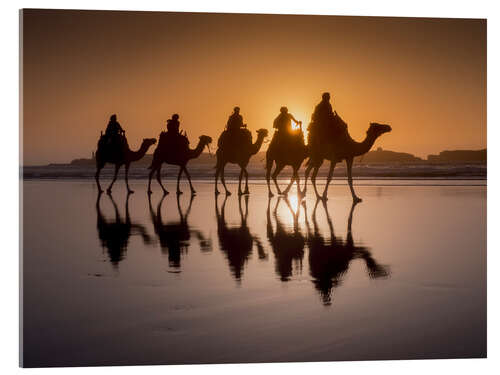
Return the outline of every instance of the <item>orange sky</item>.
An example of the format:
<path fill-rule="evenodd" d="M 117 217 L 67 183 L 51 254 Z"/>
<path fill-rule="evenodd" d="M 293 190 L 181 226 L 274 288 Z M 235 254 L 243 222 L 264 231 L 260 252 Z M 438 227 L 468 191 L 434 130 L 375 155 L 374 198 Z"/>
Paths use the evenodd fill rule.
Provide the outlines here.
<path fill-rule="evenodd" d="M 423 156 L 446 149 L 476 149 L 486 147 L 486 20 L 313 16 L 251 15 L 133 12 L 25 10 L 22 15 L 23 111 L 23 164 L 30 165 L 64 162 L 81 157 L 89 157 L 94 150 L 101 130 L 105 129 L 109 116 L 115 112 L 126 131 L 131 149 L 137 149 L 143 137 L 156 137 L 165 126 L 165 121 L 174 113 L 180 113 L 181 127 L 187 131 L 193 147 L 202 133 L 217 138 L 235 105 L 239 105 L 245 121 L 252 131 L 263 127 L 271 130 L 273 120 L 283 104 L 300 120 L 307 122 L 323 91 L 331 91 L 334 107 L 349 125 L 350 134 L 356 139 L 362 139 L 370 121 L 390 123 L 394 131 L 378 140 L 376 146 Z"/>

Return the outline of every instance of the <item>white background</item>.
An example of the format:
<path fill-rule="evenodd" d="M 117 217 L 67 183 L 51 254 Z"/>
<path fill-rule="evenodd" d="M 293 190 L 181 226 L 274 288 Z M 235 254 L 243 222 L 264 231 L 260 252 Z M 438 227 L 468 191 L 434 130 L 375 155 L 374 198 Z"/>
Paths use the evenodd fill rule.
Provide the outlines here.
<path fill-rule="evenodd" d="M 488 249 L 488 265 L 500 264 L 500 241 L 496 235 L 499 204 L 498 192 L 500 152 L 494 148 L 499 145 L 500 107 L 499 85 L 500 59 L 500 14 L 496 1 L 435 1 L 422 0 L 409 2 L 399 1 L 358 1 L 354 0 L 330 1 L 295 0 L 285 1 L 234 1 L 211 0 L 207 2 L 190 0 L 166 1 L 52 1 L 12 1 L 1 5 L 0 83 L 1 91 L 0 159 L 2 168 L 0 190 L 0 235 L 7 238 L 0 248 L 0 367 L 5 374 L 27 372 L 31 374 L 64 373 L 132 374 L 136 372 L 182 374 L 202 372 L 206 374 L 253 374 L 257 372 L 280 372 L 290 374 L 302 374 L 307 372 L 317 374 L 337 373 L 404 374 L 441 373 L 452 372 L 456 374 L 482 374 L 497 373 L 500 369 L 499 320 L 499 275 L 488 271 L 488 359 L 456 360 L 341 362 L 240 365 L 113 367 L 84 368 L 38 369 L 23 370 L 18 368 L 19 348 L 19 280 L 19 146 L 20 142 L 19 117 L 19 8 L 91 9 L 224 12 L 350 15 L 377 16 L 487 18 L 488 36 Z"/>

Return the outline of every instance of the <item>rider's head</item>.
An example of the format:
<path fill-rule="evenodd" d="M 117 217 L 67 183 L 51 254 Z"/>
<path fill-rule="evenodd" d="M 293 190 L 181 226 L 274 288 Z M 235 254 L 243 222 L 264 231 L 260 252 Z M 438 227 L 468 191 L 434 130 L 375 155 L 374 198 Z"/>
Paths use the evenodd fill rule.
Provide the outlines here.
<path fill-rule="evenodd" d="M 173 114 L 172 117 L 173 120 L 178 120 L 179 119 L 179 115 L 177 114 Z"/>
<path fill-rule="evenodd" d="M 326 92 L 325 91 L 322 95 L 322 99 L 327 101 L 330 100 L 330 93 Z"/>
<path fill-rule="evenodd" d="M 288 112 L 288 108 L 284 106 L 280 108 L 280 112 L 282 113 L 286 113 Z"/>
<path fill-rule="evenodd" d="M 116 114 L 114 114 L 110 116 L 110 121 L 114 122 L 118 119 L 117 118 Z"/>
<path fill-rule="evenodd" d="M 235 108 L 234 106 L 234 113 L 237 113 L 237 115 L 240 111 L 240 107 L 236 106 Z"/>

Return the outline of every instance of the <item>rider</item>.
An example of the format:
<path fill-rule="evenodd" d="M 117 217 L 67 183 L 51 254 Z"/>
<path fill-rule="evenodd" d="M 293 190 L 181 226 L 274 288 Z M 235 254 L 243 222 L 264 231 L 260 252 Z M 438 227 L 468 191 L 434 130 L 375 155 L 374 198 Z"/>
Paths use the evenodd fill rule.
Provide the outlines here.
<path fill-rule="evenodd" d="M 188 138 L 180 133 L 180 129 L 179 114 L 173 114 L 171 119 L 167 119 L 167 131 L 164 136 L 168 146 L 167 146 L 172 152 L 176 153 L 186 148 L 189 143 Z"/>
<path fill-rule="evenodd" d="M 235 108 L 234 106 L 234 111 L 229 117 L 226 125 L 226 129 L 230 131 L 237 130 L 243 127 L 244 127 L 243 120 L 243 119 L 239 112 L 240 112 L 240 109 L 237 105 Z"/>
<path fill-rule="evenodd" d="M 117 136 L 118 135 L 124 135 L 124 131 L 120 124 L 118 123 L 116 114 L 111 115 L 111 116 L 105 132 L 106 137 L 112 138 Z"/>
<path fill-rule="evenodd" d="M 312 116 L 312 121 L 317 124 L 323 125 L 327 123 L 334 115 L 330 101 L 330 93 L 326 92 L 322 94 L 322 99 L 320 103 L 316 105 L 315 109 Z"/>
<path fill-rule="evenodd" d="M 302 125 L 301 121 L 296 120 L 294 116 L 290 113 L 288 113 L 288 108 L 284 106 L 280 108 L 280 113 L 275 119 L 273 123 L 273 128 L 278 129 L 274 134 L 268 149 L 273 149 L 278 146 L 278 142 L 282 142 L 281 146 L 285 148 L 291 146 L 290 142 L 294 142 L 298 140 L 302 139 L 302 133 L 298 132 L 294 133 L 292 130 L 292 120 L 295 124 Z"/>
<path fill-rule="evenodd" d="M 277 129 L 279 133 L 280 132 L 287 131 L 291 132 L 292 131 L 292 127 L 291 123 L 293 120 L 295 124 L 300 125 L 302 125 L 300 121 L 296 120 L 292 114 L 288 113 L 288 108 L 284 106 L 280 108 L 280 113 L 275 119 L 273 123 L 273 128 Z"/>
<path fill-rule="evenodd" d="M 322 99 L 320 103 L 316 105 L 315 109 L 312 115 L 312 121 L 311 125 L 316 128 L 318 136 L 317 141 L 323 136 L 331 138 L 337 136 L 344 130 L 336 119 L 337 114 L 336 111 L 333 111 L 332 106 L 330 102 L 330 94 L 326 92 L 322 94 Z"/>
<path fill-rule="evenodd" d="M 114 150 L 118 152 L 124 144 L 124 140 L 125 132 L 117 120 L 116 114 L 112 114 L 110 118 L 109 122 L 107 126 L 103 140 L 110 148 L 107 150 Z"/>
<path fill-rule="evenodd" d="M 168 119 L 167 122 L 167 132 L 173 134 L 179 134 L 180 123 L 179 120 L 179 115 L 177 114 L 173 114 L 171 119 Z"/>

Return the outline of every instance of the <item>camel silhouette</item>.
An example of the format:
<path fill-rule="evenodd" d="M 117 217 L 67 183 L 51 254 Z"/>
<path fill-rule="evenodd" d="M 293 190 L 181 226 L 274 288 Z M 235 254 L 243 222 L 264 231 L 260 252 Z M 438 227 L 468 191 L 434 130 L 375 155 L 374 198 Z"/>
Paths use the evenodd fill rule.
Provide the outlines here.
<path fill-rule="evenodd" d="M 103 191 L 99 182 L 99 178 L 101 170 L 107 162 L 115 165 L 115 170 L 113 179 L 106 192 L 110 193 L 113 185 L 117 178 L 118 171 L 122 165 L 125 165 L 125 180 L 128 193 L 133 193 L 129 186 L 128 179 L 128 175 L 130 164 L 143 158 L 149 148 L 156 143 L 156 139 L 152 138 L 144 138 L 141 145 L 137 151 L 131 151 L 125 137 L 123 137 L 123 152 L 111 149 L 110 148 L 101 132 L 101 136 L 98 142 L 97 150 L 95 154 L 97 171 L 96 170 L 95 178 L 98 188 L 100 194 Z"/>
<path fill-rule="evenodd" d="M 335 236 L 332 223 L 326 203 L 323 200 L 323 206 L 325 211 L 330 232 L 330 238 L 328 241 L 320 234 L 316 216 L 316 210 L 320 201 L 317 199 L 312 216 L 314 231 L 312 231 L 306 216 L 306 225 L 308 232 L 308 236 L 307 240 L 309 251 L 309 258 L 310 274 L 313 279 L 313 283 L 320 295 L 324 305 L 331 305 L 333 289 L 340 286 L 345 275 L 349 269 L 351 261 L 358 259 L 363 259 L 366 265 L 368 274 L 371 279 L 384 278 L 390 276 L 389 267 L 378 264 L 367 247 L 355 245 L 352 234 L 352 222 L 354 210 L 358 202 L 353 202 L 348 218 L 347 235 L 345 241 Z"/>
<path fill-rule="evenodd" d="M 152 241 L 144 226 L 140 224 L 131 222 L 129 208 L 129 200 L 130 194 L 127 194 L 125 209 L 125 221 L 121 217 L 118 208 L 112 196 L 108 195 L 114 207 L 115 215 L 115 221 L 108 221 L 101 211 L 100 202 L 102 193 L 99 193 L 96 203 L 98 236 L 103 247 L 106 248 L 110 261 L 114 267 L 118 267 L 119 262 L 123 259 L 127 250 L 129 238 L 133 235 L 140 235 L 145 244 L 150 244 Z"/>
<path fill-rule="evenodd" d="M 245 213 L 243 213 L 241 201 L 242 197 L 238 197 L 239 210 L 241 222 L 239 226 L 232 227 L 228 226 L 225 216 L 225 207 L 228 197 L 226 196 L 222 204 L 221 212 L 219 212 L 218 201 L 218 196 L 215 197 L 215 207 L 217 222 L 217 230 L 220 248 L 225 254 L 229 264 L 230 271 L 239 284 L 242 278 L 244 266 L 252 252 L 254 242 L 257 248 L 259 259 L 268 259 L 261 242 L 257 236 L 252 235 L 247 224 L 248 208 L 248 196 L 244 196 L 245 202 Z"/>
<path fill-rule="evenodd" d="M 297 184 L 297 191 L 299 195 L 301 194 L 300 185 L 300 180 L 298 172 L 302 163 L 309 155 L 309 151 L 304 142 L 304 138 L 302 129 L 298 129 L 291 133 L 284 132 L 275 139 L 275 144 L 266 151 L 266 179 L 269 197 L 275 196 L 272 192 L 270 184 L 271 171 L 274 163 L 275 167 L 272 177 L 279 195 L 287 195 L 295 180 Z M 292 178 L 285 190 L 281 191 L 277 181 L 277 177 L 286 166 L 291 166 L 293 170 Z"/>
<path fill-rule="evenodd" d="M 328 187 L 331 181 L 336 163 L 346 160 L 348 182 L 352 196 L 354 202 L 361 202 L 361 198 L 357 197 L 353 188 L 352 173 L 352 168 L 354 157 L 362 155 L 369 151 L 378 137 L 392 130 L 391 126 L 385 124 L 371 123 L 366 133 L 365 139 L 361 142 L 354 141 L 350 136 L 347 130 L 347 124 L 336 114 L 336 120 L 340 122 L 346 130 L 341 134 L 332 142 L 324 141 L 316 142 L 314 147 L 312 146 L 311 137 L 313 131 L 309 132 L 308 139 L 308 143 L 310 151 L 310 156 L 306 167 L 304 189 L 302 195 L 306 194 L 307 184 L 307 180 L 312 169 L 313 172 L 311 178 L 317 199 L 327 200 L 327 195 Z M 323 194 L 319 195 L 316 185 L 316 177 L 319 169 L 325 159 L 330 161 L 330 168 L 328 174 L 325 188 Z"/>
<path fill-rule="evenodd" d="M 182 174 L 184 172 L 188 180 L 191 190 L 191 194 L 195 194 L 196 192 L 192 184 L 191 177 L 186 167 L 189 160 L 198 158 L 205 146 L 207 146 L 212 142 L 212 138 L 203 134 L 199 139 L 198 145 L 195 149 L 191 149 L 186 145 L 186 149 L 172 151 L 164 147 L 165 143 L 160 142 L 154 152 L 151 166 L 149 167 L 151 170 L 149 174 L 148 187 L 148 194 L 152 194 L 151 185 L 151 180 L 154 173 L 156 172 L 156 178 L 164 193 L 164 194 L 168 194 L 168 192 L 161 182 L 161 169 L 162 163 L 165 163 L 180 166 L 177 181 L 177 194 L 182 194 L 182 192 L 179 185 Z"/>
<path fill-rule="evenodd" d="M 291 230 L 284 225 L 277 214 L 278 207 L 281 201 L 281 197 L 278 197 L 273 213 L 276 224 L 276 229 L 274 232 L 271 218 L 270 207 L 271 198 L 268 199 L 267 212 L 267 234 L 268 240 L 272 248 L 276 261 L 275 270 L 281 281 L 289 281 L 293 273 L 293 264 L 295 261 L 295 267 L 301 274 L 302 268 L 302 260 L 304 256 L 305 238 L 298 228 L 298 219 L 300 211 L 300 204 L 295 214 L 287 198 L 283 198 L 293 216 L 293 228 Z"/>
<path fill-rule="evenodd" d="M 225 190 L 226 195 L 231 195 L 231 192 L 227 188 L 224 176 L 224 168 L 227 163 L 231 163 L 238 164 L 241 169 L 239 177 L 239 182 L 238 191 L 239 195 L 245 194 L 249 194 L 248 183 L 248 173 L 246 169 L 251 156 L 256 154 L 260 149 L 264 140 L 268 134 L 268 129 L 261 129 L 257 130 L 257 138 L 256 142 L 252 144 L 251 133 L 245 129 L 239 130 L 245 136 L 241 137 L 236 137 L 242 142 L 228 142 L 231 140 L 226 136 L 226 142 L 221 142 L 223 136 L 231 134 L 226 131 L 223 132 L 219 138 L 218 147 L 216 154 L 217 160 L 215 168 L 216 168 L 215 179 L 215 194 L 218 195 L 219 191 L 217 186 L 219 176 L 221 176 L 221 180 Z M 241 189 L 242 178 L 245 174 L 245 190 L 243 193 Z"/>
<path fill-rule="evenodd" d="M 177 207 L 179 215 L 179 220 L 171 222 L 164 223 L 162 216 L 162 205 L 166 196 L 167 195 L 163 195 L 158 204 L 155 212 L 152 206 L 151 199 L 151 195 L 148 196 L 150 215 L 153 224 L 154 230 L 159 239 L 162 252 L 168 254 L 169 265 L 174 268 L 180 268 L 181 264 L 181 256 L 187 252 L 191 242 L 191 235 L 193 235 L 198 239 L 200 247 L 202 251 L 210 251 L 212 246 L 210 239 L 205 238 L 202 232 L 191 228 L 188 223 L 188 217 L 191 211 L 192 203 L 195 196 L 191 195 L 190 201 L 187 209 L 185 213 L 182 212 L 179 195 L 177 195 Z"/>

